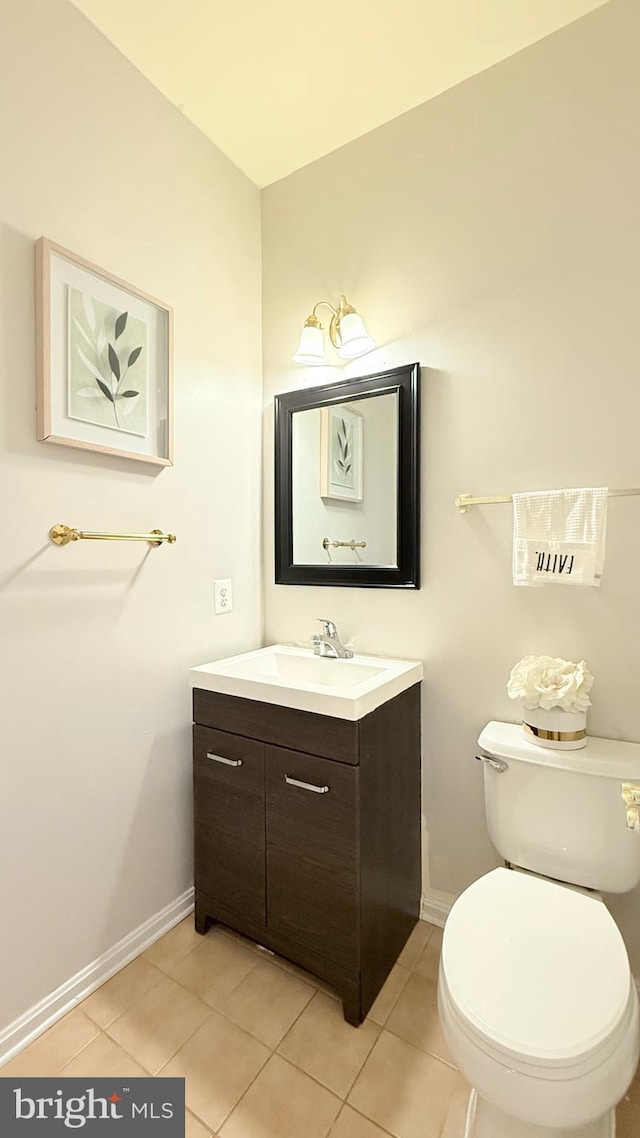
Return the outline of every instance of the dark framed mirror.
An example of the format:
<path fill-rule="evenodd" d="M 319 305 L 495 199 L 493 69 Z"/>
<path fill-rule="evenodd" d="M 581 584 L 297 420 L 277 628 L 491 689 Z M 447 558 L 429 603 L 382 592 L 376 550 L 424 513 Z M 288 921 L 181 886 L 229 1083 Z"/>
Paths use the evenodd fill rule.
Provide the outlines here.
<path fill-rule="evenodd" d="M 416 363 L 368 376 L 282 394 L 275 397 L 275 582 L 280 584 L 402 588 L 419 588 L 419 437 L 420 429 L 419 394 L 420 366 Z"/>

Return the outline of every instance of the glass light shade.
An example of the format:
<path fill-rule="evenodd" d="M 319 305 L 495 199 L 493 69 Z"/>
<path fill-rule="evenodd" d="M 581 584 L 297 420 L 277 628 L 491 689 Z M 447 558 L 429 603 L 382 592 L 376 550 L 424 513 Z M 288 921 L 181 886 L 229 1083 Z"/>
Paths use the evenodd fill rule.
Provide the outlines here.
<path fill-rule="evenodd" d="M 297 350 L 293 357 L 294 362 L 309 365 L 322 365 L 327 363 L 324 344 L 324 334 L 321 327 L 304 325 Z"/>
<path fill-rule="evenodd" d="M 341 344 L 337 351 L 340 357 L 349 359 L 362 355 L 376 347 L 376 342 L 368 333 L 361 316 L 355 312 L 344 315 L 340 322 L 340 332 Z"/>

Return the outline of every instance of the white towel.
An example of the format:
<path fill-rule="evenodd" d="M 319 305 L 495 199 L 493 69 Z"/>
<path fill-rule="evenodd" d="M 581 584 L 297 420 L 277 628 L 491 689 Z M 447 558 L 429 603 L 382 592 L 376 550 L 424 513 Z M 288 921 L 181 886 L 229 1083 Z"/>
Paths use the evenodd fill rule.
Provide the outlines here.
<path fill-rule="evenodd" d="M 513 556 L 513 584 L 523 586 L 539 586 L 545 584 L 559 584 L 600 586 L 605 554 L 608 488 L 600 487 L 531 492 L 513 495 L 514 522 Z"/>

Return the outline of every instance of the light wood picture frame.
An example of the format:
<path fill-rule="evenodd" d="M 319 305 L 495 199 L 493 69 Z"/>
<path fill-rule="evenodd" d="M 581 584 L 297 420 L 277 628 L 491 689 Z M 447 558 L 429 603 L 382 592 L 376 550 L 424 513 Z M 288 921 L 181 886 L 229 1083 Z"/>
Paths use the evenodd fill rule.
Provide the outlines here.
<path fill-rule="evenodd" d="M 173 309 L 156 298 L 44 237 L 36 241 L 36 439 L 161 466 L 173 466 Z"/>

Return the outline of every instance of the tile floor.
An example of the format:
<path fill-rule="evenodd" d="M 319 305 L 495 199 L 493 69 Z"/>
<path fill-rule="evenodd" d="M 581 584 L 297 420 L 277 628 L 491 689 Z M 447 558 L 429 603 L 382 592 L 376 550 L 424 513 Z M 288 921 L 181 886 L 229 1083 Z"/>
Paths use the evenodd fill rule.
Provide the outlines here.
<path fill-rule="evenodd" d="M 190 918 L 179 924 L 0 1070 L 0 1075 L 93 1076 L 177 1075 L 186 1077 L 187 1138 L 397 1138 L 462 1138 L 468 1087 L 453 1064 L 438 1024 L 435 993 L 442 930 L 420 921 L 364 1024 L 357 1030 L 344 1023 L 340 1003 L 327 986 L 296 967 L 218 925 L 199 937 Z M 618 1138 L 636 1138 L 640 1133 L 640 1075 L 618 1111 Z"/>

